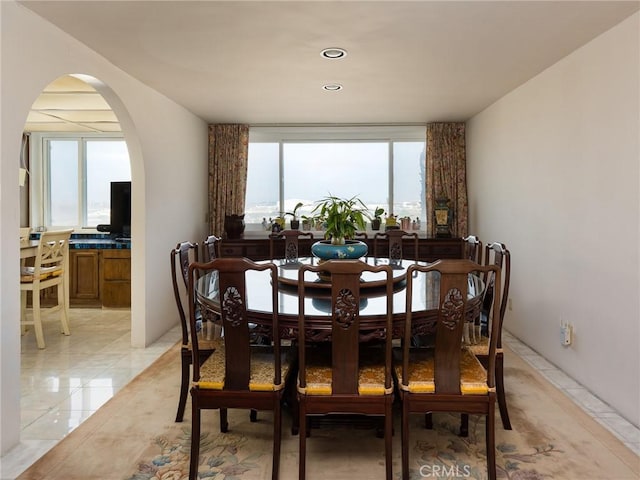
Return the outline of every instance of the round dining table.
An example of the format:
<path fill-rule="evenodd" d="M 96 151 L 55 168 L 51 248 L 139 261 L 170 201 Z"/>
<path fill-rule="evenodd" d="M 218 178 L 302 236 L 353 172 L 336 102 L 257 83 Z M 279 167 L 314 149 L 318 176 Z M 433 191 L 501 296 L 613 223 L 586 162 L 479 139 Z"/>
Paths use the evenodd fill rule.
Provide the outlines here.
<path fill-rule="evenodd" d="M 361 339 L 365 341 L 381 338 L 384 334 L 386 318 L 386 292 L 383 273 L 377 274 L 365 272 L 361 278 L 360 323 Z M 278 268 L 278 318 L 282 337 L 296 338 L 298 325 L 298 270 L 300 265 L 318 262 L 315 257 L 305 257 L 294 263 L 283 260 L 273 260 Z M 331 302 L 331 282 L 320 278 L 314 272 L 305 272 L 305 321 L 308 328 L 307 339 L 321 341 L 330 338 L 331 322 L 330 312 Z M 439 276 L 438 272 L 420 273 L 414 272 L 412 303 L 412 335 L 428 335 L 434 333 L 437 320 L 439 297 Z M 248 271 L 246 275 L 246 308 L 249 321 L 255 324 L 258 332 L 263 328 L 267 331 L 270 327 L 272 315 L 271 292 L 271 276 L 269 271 Z M 406 316 L 406 278 L 408 266 L 415 263 L 425 265 L 426 261 L 402 260 L 392 267 L 394 280 L 393 303 L 393 336 L 400 339 L 403 334 Z M 215 320 L 220 312 L 217 272 L 211 271 L 199 277 L 196 284 L 196 299 L 201 308 L 204 320 Z M 468 287 L 467 320 L 471 321 L 479 315 L 484 284 L 480 277 L 472 274 L 469 278 Z M 366 257 L 361 260 L 373 265 L 389 264 L 389 259 Z"/>

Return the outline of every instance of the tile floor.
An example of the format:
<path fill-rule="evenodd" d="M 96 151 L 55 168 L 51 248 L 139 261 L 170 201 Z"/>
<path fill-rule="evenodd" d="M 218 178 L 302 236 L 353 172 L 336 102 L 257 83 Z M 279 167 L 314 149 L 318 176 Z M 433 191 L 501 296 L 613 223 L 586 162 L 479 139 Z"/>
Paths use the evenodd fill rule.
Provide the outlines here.
<path fill-rule="evenodd" d="M 125 385 L 178 341 L 181 335 L 178 325 L 153 344 L 144 349 L 132 348 L 130 344 L 130 311 L 117 309 L 74 309 L 70 310 L 71 337 L 60 334 L 57 313 L 49 315 L 52 320 L 44 323 L 46 348 L 40 351 L 35 344 L 35 337 L 32 331 L 23 336 L 21 346 L 21 443 L 0 459 L 0 480 L 6 480 L 15 478 L 91 415 Z"/>
<path fill-rule="evenodd" d="M 45 323 L 46 349 L 38 351 L 32 331 L 22 337 L 21 374 L 22 399 L 21 404 L 21 418 L 22 424 L 21 443 L 0 460 L 0 479 L 6 480 L 15 478 L 93 413 L 121 388 L 174 344 L 181 337 L 177 326 L 152 345 L 145 349 L 135 349 L 130 346 L 130 310 L 71 309 L 72 336 L 59 335 L 57 321 Z M 640 430 L 623 418 L 609 406 L 513 336 L 505 332 L 504 343 L 540 372 L 546 378 L 636 453 L 640 456 Z"/>

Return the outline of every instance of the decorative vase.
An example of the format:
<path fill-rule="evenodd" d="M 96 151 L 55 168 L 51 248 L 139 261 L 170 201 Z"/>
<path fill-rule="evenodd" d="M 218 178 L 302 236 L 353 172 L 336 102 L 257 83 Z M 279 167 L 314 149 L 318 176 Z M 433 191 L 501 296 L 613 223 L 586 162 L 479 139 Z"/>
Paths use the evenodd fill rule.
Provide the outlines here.
<path fill-rule="evenodd" d="M 381 224 L 381 219 L 376 217 L 371 222 L 371 229 L 375 231 L 380 230 Z"/>
<path fill-rule="evenodd" d="M 300 221 L 296 219 L 297 220 L 293 220 L 293 218 L 290 222 L 290 228 L 293 230 L 298 230 L 300 226 Z"/>
<path fill-rule="evenodd" d="M 356 240 L 346 240 L 344 245 L 333 245 L 330 240 L 320 240 L 311 245 L 311 251 L 314 256 L 322 260 L 339 259 L 357 259 L 366 255 L 368 251 L 368 247 L 366 243 Z"/>
<path fill-rule="evenodd" d="M 228 239 L 237 239 L 241 238 L 245 228 L 244 218 L 244 214 L 240 215 L 234 214 L 229 215 L 225 215 L 224 226 L 225 231 Z"/>

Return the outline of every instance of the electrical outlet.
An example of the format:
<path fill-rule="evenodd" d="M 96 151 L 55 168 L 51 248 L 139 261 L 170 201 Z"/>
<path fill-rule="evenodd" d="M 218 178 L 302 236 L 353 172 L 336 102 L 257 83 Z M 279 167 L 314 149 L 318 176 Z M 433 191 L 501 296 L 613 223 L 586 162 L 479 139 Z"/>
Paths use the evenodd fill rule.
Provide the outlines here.
<path fill-rule="evenodd" d="M 567 346 L 571 345 L 572 341 L 572 326 L 569 324 L 562 324 L 561 327 L 561 343 L 563 346 Z"/>

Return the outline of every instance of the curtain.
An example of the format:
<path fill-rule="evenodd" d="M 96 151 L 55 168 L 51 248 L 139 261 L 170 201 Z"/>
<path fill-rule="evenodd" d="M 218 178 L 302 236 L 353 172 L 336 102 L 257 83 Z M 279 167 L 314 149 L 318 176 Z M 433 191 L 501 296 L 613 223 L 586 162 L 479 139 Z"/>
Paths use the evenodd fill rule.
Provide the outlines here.
<path fill-rule="evenodd" d="M 221 237 L 223 233 L 225 215 L 244 213 L 248 158 L 248 147 L 249 125 L 209 125 L 209 233 Z"/>
<path fill-rule="evenodd" d="M 435 204 L 437 199 L 445 198 L 449 200 L 448 204 L 452 214 L 452 220 L 451 229 L 453 237 L 466 237 L 468 228 L 468 207 L 466 177 L 465 123 L 459 122 L 453 123 L 433 123 L 427 125 L 426 185 L 427 193 L 427 236 L 435 236 Z"/>

